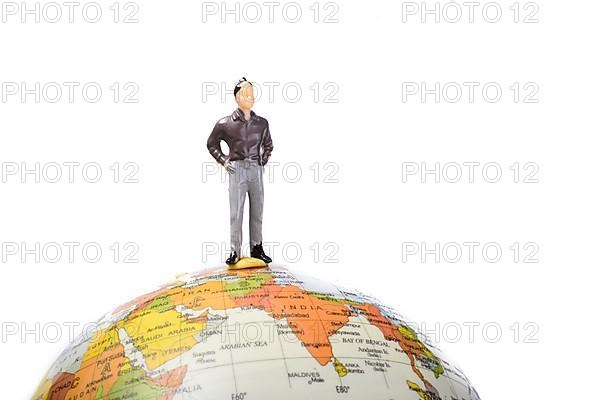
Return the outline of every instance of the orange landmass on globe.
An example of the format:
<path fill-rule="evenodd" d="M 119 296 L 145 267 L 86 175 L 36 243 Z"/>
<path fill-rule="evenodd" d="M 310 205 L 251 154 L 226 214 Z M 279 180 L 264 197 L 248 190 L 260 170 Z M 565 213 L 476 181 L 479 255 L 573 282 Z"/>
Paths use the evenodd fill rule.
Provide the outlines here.
<path fill-rule="evenodd" d="M 334 334 L 348 322 L 351 313 L 345 305 L 314 296 L 298 287 L 292 285 L 282 286 L 274 284 L 272 278 L 258 288 L 245 295 L 233 298 L 238 306 L 252 306 L 260 308 L 269 313 L 276 319 L 286 319 L 292 330 L 310 353 L 320 365 L 325 365 L 333 359 L 333 352 L 329 337 Z"/>

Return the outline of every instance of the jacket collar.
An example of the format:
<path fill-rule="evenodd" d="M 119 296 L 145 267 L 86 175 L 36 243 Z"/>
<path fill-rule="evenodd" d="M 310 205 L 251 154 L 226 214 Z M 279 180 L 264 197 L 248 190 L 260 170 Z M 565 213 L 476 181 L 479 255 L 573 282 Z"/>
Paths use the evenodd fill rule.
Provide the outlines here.
<path fill-rule="evenodd" d="M 238 108 L 233 112 L 232 116 L 233 120 L 238 120 L 245 121 L 245 117 L 243 111 L 239 108 Z M 254 111 L 251 110 L 250 115 L 251 115 L 251 119 L 255 119 L 256 115 L 254 112 Z"/>

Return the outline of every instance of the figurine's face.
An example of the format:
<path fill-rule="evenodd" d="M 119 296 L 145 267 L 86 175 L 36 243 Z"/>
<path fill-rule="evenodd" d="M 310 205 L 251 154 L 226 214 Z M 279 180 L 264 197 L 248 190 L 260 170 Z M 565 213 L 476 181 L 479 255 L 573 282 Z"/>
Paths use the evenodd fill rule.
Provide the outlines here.
<path fill-rule="evenodd" d="M 247 82 L 239 91 L 236 95 L 236 100 L 240 109 L 245 110 L 250 110 L 253 106 L 255 102 L 254 91 L 253 86 Z"/>

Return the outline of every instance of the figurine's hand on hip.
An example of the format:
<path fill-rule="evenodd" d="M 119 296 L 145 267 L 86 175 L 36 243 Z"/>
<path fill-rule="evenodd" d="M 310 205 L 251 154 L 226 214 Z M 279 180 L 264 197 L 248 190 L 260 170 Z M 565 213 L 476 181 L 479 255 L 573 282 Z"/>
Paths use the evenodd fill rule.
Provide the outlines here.
<path fill-rule="evenodd" d="M 230 173 L 234 173 L 235 171 L 235 167 L 231 161 L 226 161 L 224 164 L 224 166 L 227 172 Z"/>

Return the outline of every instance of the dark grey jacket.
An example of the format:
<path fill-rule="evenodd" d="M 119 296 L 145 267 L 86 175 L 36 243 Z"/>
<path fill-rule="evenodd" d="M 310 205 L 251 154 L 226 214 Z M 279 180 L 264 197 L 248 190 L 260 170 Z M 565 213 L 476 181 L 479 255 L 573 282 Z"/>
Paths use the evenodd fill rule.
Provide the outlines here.
<path fill-rule="evenodd" d="M 273 149 L 273 145 L 267 120 L 257 115 L 252 110 L 250 120 L 246 121 L 242 110 L 238 108 L 229 116 L 223 118 L 217 122 L 207 142 L 207 148 L 216 161 L 223 165 L 226 160 L 232 161 L 248 159 L 258 161 L 260 165 L 266 165 L 271 155 Z M 225 141 L 229 148 L 229 155 L 225 157 L 220 145 L 220 141 Z"/>

